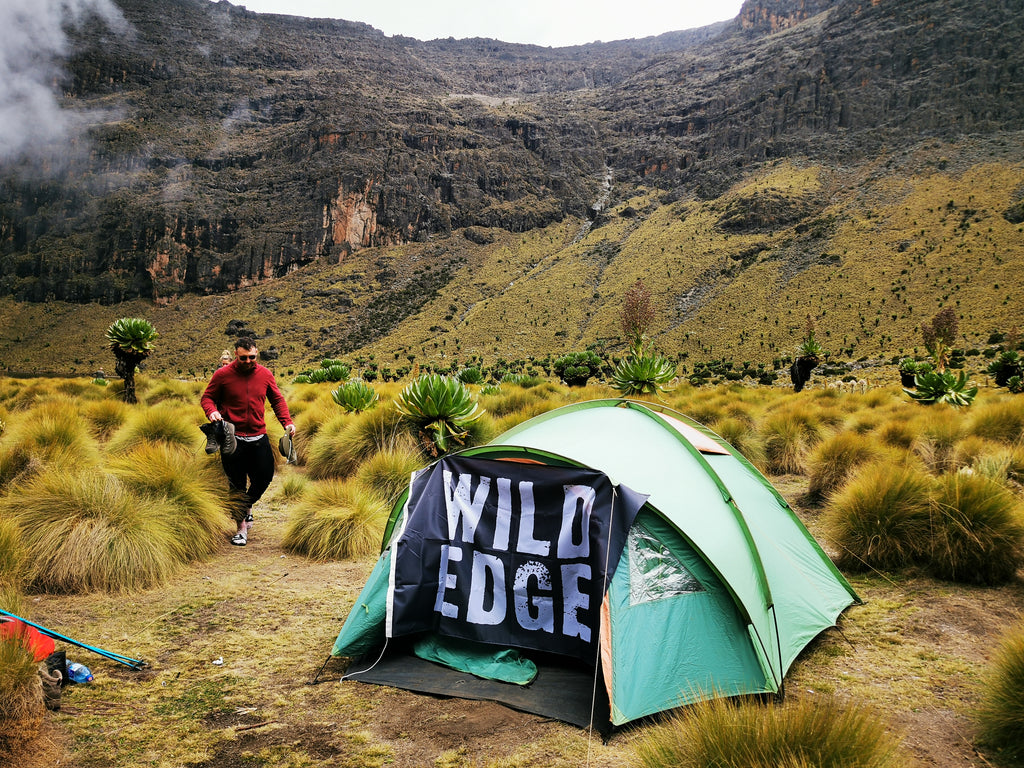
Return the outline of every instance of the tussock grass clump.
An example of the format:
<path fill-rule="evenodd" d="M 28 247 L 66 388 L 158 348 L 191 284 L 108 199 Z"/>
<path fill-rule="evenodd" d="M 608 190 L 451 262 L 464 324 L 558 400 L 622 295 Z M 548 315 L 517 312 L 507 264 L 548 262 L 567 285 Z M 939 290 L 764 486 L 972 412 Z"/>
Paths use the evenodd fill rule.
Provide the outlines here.
<path fill-rule="evenodd" d="M 983 456 L 996 454 L 1003 450 L 1002 444 L 980 436 L 968 434 L 957 442 L 954 446 L 951 461 L 952 466 L 957 469 L 974 466 Z"/>
<path fill-rule="evenodd" d="M 0 518 L 0 607 L 10 612 L 19 613 L 22 595 L 21 590 L 24 579 L 22 567 L 25 557 L 25 551 L 21 541 L 18 528 L 13 521 L 5 518 Z"/>
<path fill-rule="evenodd" d="M 536 403 L 545 399 L 541 393 L 534 389 L 511 388 L 499 394 L 480 397 L 480 404 L 485 410 L 496 418 L 501 418 L 532 407 Z"/>
<path fill-rule="evenodd" d="M 17 477 L 24 480 L 51 465 L 75 468 L 98 466 L 100 459 L 96 443 L 79 417 L 75 403 L 62 399 L 43 402 L 20 417 L 14 425 L 8 428 L 0 445 L 0 489 Z"/>
<path fill-rule="evenodd" d="M 291 512 L 282 541 L 282 548 L 318 561 L 365 557 L 378 552 L 385 524 L 390 510 L 382 499 L 375 493 L 354 482 L 332 480 L 318 483 Z"/>
<path fill-rule="evenodd" d="M 885 722 L 867 708 L 841 704 L 828 696 L 781 705 L 737 703 L 724 699 L 714 699 L 693 705 L 664 724 L 652 728 L 637 742 L 636 753 L 640 768 L 704 768 L 708 766 L 727 766 L 731 768 L 892 768 L 906 766 L 906 756 L 901 754 L 899 740 L 888 732 Z"/>
<path fill-rule="evenodd" d="M 163 443 L 146 443 L 111 461 L 109 469 L 129 489 L 156 502 L 167 501 L 177 509 L 169 522 L 179 542 L 179 551 L 187 561 L 203 559 L 217 550 L 227 528 L 227 491 L 219 463 L 176 446 Z"/>
<path fill-rule="evenodd" d="M 144 402 L 151 406 L 168 401 L 174 401 L 191 404 L 197 406 L 202 391 L 205 385 L 199 382 L 184 381 L 172 379 L 162 379 L 148 388 L 145 394 Z"/>
<path fill-rule="evenodd" d="M 415 438 L 409 433 L 401 414 L 390 408 L 376 408 L 357 415 L 338 414 L 324 426 L 309 447 L 307 466 L 310 477 L 314 479 L 342 479 L 352 474 L 360 464 L 381 451 L 415 447 Z"/>
<path fill-rule="evenodd" d="M 1024 697 L 1020 694 L 1024 687 L 1024 624 L 1019 624 L 1003 638 L 994 656 L 984 682 L 982 702 L 976 715 L 982 741 L 1002 751 L 1012 760 L 1024 758 Z"/>
<path fill-rule="evenodd" d="M 357 482 L 383 499 L 390 510 L 409 484 L 413 472 L 424 467 L 426 463 L 421 454 L 410 447 L 401 447 L 382 451 L 366 460 L 358 469 L 355 476 Z"/>
<path fill-rule="evenodd" d="M 108 450 L 113 453 L 125 453 L 146 442 L 163 442 L 197 450 L 206 442 L 198 428 L 197 419 L 201 414 L 197 406 L 190 408 L 174 403 L 162 403 L 155 406 L 133 409 L 132 415 L 122 428 L 108 442 Z"/>
<path fill-rule="evenodd" d="M 931 507 L 930 494 L 933 478 L 913 468 L 887 463 L 867 466 L 830 499 L 825 511 L 824 528 L 828 537 L 838 548 L 837 565 L 847 570 L 856 571 L 872 568 L 887 570 L 921 562 L 927 558 L 931 531 L 930 513 Z"/>
<path fill-rule="evenodd" d="M 969 422 L 966 428 L 970 434 L 995 441 L 1011 444 L 1019 440 L 1024 433 L 1024 398 L 1013 397 L 1009 399 L 997 400 L 977 405 L 972 409 Z"/>
<path fill-rule="evenodd" d="M 685 414 L 702 425 L 709 425 L 722 420 L 725 416 L 725 408 L 720 404 L 716 402 L 704 401 L 696 401 L 676 409 Z"/>
<path fill-rule="evenodd" d="M 120 400 L 105 398 L 87 404 L 83 409 L 82 414 L 91 424 L 93 434 L 100 440 L 107 440 L 119 429 L 125 424 L 132 412 L 132 408 Z"/>
<path fill-rule="evenodd" d="M 51 469 L 18 486 L 0 502 L 0 512 L 18 525 L 26 553 L 27 584 L 30 588 L 54 593 L 74 593 L 98 590 L 116 592 L 146 588 L 161 583 L 174 573 L 185 558 L 186 543 L 181 541 L 173 521 L 179 509 L 168 500 L 143 497 L 131 491 L 117 477 L 95 471 L 73 472 Z"/>
<path fill-rule="evenodd" d="M 766 453 L 763 440 L 751 421 L 733 417 L 726 417 L 715 422 L 712 426 L 712 430 L 738 451 L 760 471 L 766 471 Z"/>
<path fill-rule="evenodd" d="M 933 473 L 940 474 L 950 471 L 955 468 L 955 446 L 964 434 L 963 418 L 954 408 L 928 409 L 925 414 L 914 421 L 918 431 L 911 446 L 913 451 L 920 457 Z"/>
<path fill-rule="evenodd" d="M 314 401 L 305 409 L 298 413 L 292 412 L 293 419 L 296 426 L 296 435 L 294 441 L 299 466 L 303 466 L 308 464 L 313 447 L 316 443 L 318 437 L 327 426 L 331 425 L 335 434 L 346 422 L 344 413 L 339 412 L 338 406 L 331 401 L 329 392 L 325 398 L 319 398 Z"/>
<path fill-rule="evenodd" d="M 47 379 L 36 379 L 22 386 L 16 386 L 12 388 L 11 393 L 7 400 L 8 407 L 12 410 L 29 410 L 40 403 L 53 398 L 58 394 L 54 381 Z"/>
<path fill-rule="evenodd" d="M 855 432 L 841 432 L 826 439 L 811 451 L 807 460 L 809 478 L 808 493 L 811 498 L 820 500 L 830 495 L 840 487 L 863 465 L 880 457 L 881 451 L 871 438 Z"/>
<path fill-rule="evenodd" d="M 486 414 L 478 421 L 492 426 L 494 436 L 499 435 L 523 422 L 554 409 L 557 405 L 547 400 L 538 400 L 528 406 L 497 419 L 489 419 L 490 413 Z"/>
<path fill-rule="evenodd" d="M 821 440 L 824 430 L 822 424 L 816 417 L 814 409 L 803 407 L 795 407 L 773 412 L 767 415 L 761 425 L 760 430 L 764 440 L 766 459 L 766 467 L 771 474 L 799 474 L 804 472 L 806 453 Z"/>
<path fill-rule="evenodd" d="M 285 502 L 292 502 L 301 499 L 309 489 L 311 481 L 305 475 L 293 473 L 290 473 L 285 476 L 280 484 L 276 497 Z"/>
<path fill-rule="evenodd" d="M 0 637 L 0 765 L 17 765 L 15 758 L 21 754 L 26 746 L 38 736 L 45 712 L 42 685 L 32 653 L 19 638 Z"/>
<path fill-rule="evenodd" d="M 75 379 L 66 379 L 55 383 L 54 388 L 57 392 L 70 398 L 77 398 L 86 399 L 103 396 L 102 392 L 97 391 L 96 387 L 92 385 L 91 381 L 83 381 Z"/>
<path fill-rule="evenodd" d="M 1006 583 L 1013 578 L 1024 557 L 1024 519 L 1019 501 L 1006 488 L 983 476 L 957 472 L 942 477 L 937 486 L 934 499 L 931 569 L 938 577 L 958 582 L 994 585 Z"/>
<path fill-rule="evenodd" d="M 918 432 L 913 424 L 902 418 L 889 418 L 878 426 L 875 432 L 876 437 L 884 444 L 896 448 L 907 450 L 911 449 Z"/>

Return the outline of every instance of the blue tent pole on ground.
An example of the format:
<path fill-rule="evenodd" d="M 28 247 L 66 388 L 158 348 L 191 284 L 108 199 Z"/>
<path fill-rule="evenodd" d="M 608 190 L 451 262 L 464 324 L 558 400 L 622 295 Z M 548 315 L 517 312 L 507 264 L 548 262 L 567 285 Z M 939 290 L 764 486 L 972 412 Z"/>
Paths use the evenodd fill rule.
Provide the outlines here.
<path fill-rule="evenodd" d="M 120 654 L 95 647 L 81 642 L 61 634 L 9 612 L 0 609 L 0 615 L 18 620 L 46 635 L 54 639 L 71 644 L 122 664 L 136 670 L 140 670 L 148 665 L 145 661 L 134 659 Z"/>

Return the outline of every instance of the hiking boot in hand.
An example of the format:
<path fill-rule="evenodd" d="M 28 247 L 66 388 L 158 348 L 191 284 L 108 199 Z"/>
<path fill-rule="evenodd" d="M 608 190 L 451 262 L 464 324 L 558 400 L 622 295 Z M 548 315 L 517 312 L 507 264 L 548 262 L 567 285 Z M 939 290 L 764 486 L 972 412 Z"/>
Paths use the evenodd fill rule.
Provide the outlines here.
<path fill-rule="evenodd" d="M 230 422 L 222 419 L 216 423 L 220 425 L 220 450 L 224 456 L 230 455 L 235 452 L 237 444 L 234 425 Z"/>
<path fill-rule="evenodd" d="M 205 423 L 198 428 L 206 435 L 207 441 L 205 448 L 205 452 L 208 454 L 213 454 L 219 450 L 219 445 L 216 425 L 213 423 Z"/>

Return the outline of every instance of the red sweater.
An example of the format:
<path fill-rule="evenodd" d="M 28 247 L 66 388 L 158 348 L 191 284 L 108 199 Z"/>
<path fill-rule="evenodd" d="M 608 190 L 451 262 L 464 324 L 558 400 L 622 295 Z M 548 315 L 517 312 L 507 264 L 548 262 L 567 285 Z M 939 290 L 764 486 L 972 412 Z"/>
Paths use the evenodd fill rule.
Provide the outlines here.
<path fill-rule="evenodd" d="M 257 364 L 251 372 L 245 373 L 238 370 L 237 361 L 215 370 L 201 398 L 201 406 L 208 417 L 215 410 L 234 425 L 236 434 L 242 436 L 255 436 L 265 434 L 265 401 L 269 400 L 279 422 L 286 427 L 292 422 L 288 407 L 272 373 L 268 368 Z"/>

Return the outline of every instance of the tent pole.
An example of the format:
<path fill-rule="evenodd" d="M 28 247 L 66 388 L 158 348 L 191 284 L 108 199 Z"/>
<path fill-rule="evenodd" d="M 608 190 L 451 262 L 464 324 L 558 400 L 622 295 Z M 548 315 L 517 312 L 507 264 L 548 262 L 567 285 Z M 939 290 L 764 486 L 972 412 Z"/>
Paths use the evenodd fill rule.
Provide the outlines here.
<path fill-rule="evenodd" d="M 320 675 L 326 667 L 332 657 L 329 653 L 327 657 L 321 666 L 312 680 L 307 683 L 309 685 L 315 685 L 321 682 L 319 679 Z"/>
<path fill-rule="evenodd" d="M 137 671 L 148 665 L 145 661 L 135 659 L 113 652 L 91 646 L 61 634 L 9 612 L 0 609 L 0 615 L 16 619 L 46 635 L 54 639 L 74 645 L 129 667 Z"/>

